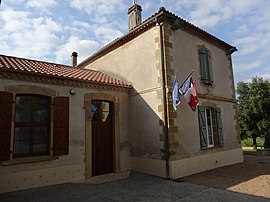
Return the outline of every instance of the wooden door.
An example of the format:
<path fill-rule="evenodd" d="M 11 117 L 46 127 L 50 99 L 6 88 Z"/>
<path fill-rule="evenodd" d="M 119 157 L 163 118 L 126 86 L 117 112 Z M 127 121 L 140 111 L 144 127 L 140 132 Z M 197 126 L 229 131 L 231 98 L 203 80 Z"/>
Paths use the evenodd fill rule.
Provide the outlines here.
<path fill-rule="evenodd" d="M 92 176 L 94 176 L 113 172 L 113 128 L 114 130 L 113 123 L 113 103 L 104 101 L 92 101 L 92 111 L 91 109 L 92 115 L 92 153 Z"/>

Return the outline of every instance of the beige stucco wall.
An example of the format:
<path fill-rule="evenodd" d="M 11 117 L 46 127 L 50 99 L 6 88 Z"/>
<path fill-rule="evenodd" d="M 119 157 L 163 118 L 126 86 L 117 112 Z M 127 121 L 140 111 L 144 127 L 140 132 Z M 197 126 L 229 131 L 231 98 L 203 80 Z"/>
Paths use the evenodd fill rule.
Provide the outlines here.
<path fill-rule="evenodd" d="M 179 178 L 193 174 L 202 172 L 220 167 L 238 163 L 243 161 L 242 149 L 240 148 L 236 148 L 238 149 L 234 149 L 213 153 L 197 156 L 182 159 L 178 160 L 170 161 L 170 175 L 171 179 L 175 179 Z"/>
<path fill-rule="evenodd" d="M 200 79 L 197 83 L 197 89 L 199 93 L 210 93 L 213 95 L 229 98 L 234 98 L 232 86 L 232 73 L 229 69 L 230 61 L 229 61 L 225 51 L 211 44 L 188 33 L 179 29 L 171 32 L 171 41 L 173 45 L 172 49 L 171 54 L 173 58 L 173 67 L 175 72 L 179 71 L 179 81 L 180 83 L 185 80 L 187 75 L 193 70 L 195 71 L 193 75 L 194 80 L 200 76 L 200 67 L 198 50 L 199 46 L 203 45 L 210 51 L 212 62 L 213 84 L 212 88 L 205 85 L 201 85 Z"/>
<path fill-rule="evenodd" d="M 0 163 L 0 192 L 12 191 L 22 189 L 55 184 L 63 183 L 85 179 L 85 118 L 84 95 L 88 93 L 100 93 L 116 96 L 120 104 L 119 113 L 119 130 L 120 138 L 118 147 L 119 149 L 119 161 L 118 172 L 128 171 L 131 169 L 130 148 L 128 141 L 129 140 L 128 135 L 128 93 L 126 92 L 114 91 L 90 88 L 82 88 L 67 86 L 52 85 L 2 79 L 1 80 L 0 91 L 5 91 L 7 86 L 22 85 L 40 87 L 50 89 L 56 91 L 56 96 L 67 96 L 70 98 L 69 131 L 69 154 L 61 156 L 57 158 L 49 158 L 45 161 L 31 162 L 31 158 L 24 163 L 12 165 L 7 164 L 10 162 Z M 76 93 L 75 95 L 69 95 L 70 88 L 75 89 Z"/>
<path fill-rule="evenodd" d="M 159 123 L 162 119 L 163 113 L 159 108 L 162 102 L 161 76 L 160 65 L 159 32 L 158 26 L 156 26 L 138 36 L 129 42 L 93 62 L 84 68 L 96 69 L 99 70 L 128 82 L 132 83 L 134 90 L 130 93 L 129 116 L 129 135 L 131 142 L 131 148 L 132 162 L 132 168 L 139 171 L 145 172 L 148 168 L 146 163 L 139 163 L 138 159 L 152 165 L 153 173 L 162 173 L 161 176 L 166 172 L 164 168 L 164 155 L 162 151 L 164 146 L 160 139 L 160 134 L 162 134 L 162 128 Z M 148 162 L 158 162 L 156 165 Z M 153 159 L 158 161 L 152 161 Z"/>
<path fill-rule="evenodd" d="M 181 30 L 171 31 L 171 30 L 167 32 L 172 46 L 170 50 L 170 66 L 175 74 L 179 72 L 179 80 L 180 86 L 192 70 L 194 70 L 193 77 L 194 80 L 200 77 L 200 65 L 199 60 L 198 47 L 203 45 L 210 51 L 212 60 L 213 85 L 211 86 L 201 83 L 200 79 L 197 80 L 197 91 L 199 95 L 199 104 L 206 106 L 213 106 L 221 108 L 221 112 L 223 127 L 224 147 L 217 147 L 206 150 L 200 150 L 200 142 L 198 116 L 198 111 L 193 112 L 182 96 L 181 98 L 181 102 L 176 112 L 176 118 L 174 118 L 174 126 L 178 126 L 178 131 L 173 134 L 173 144 L 175 147 L 175 153 L 171 156 L 174 166 L 171 170 L 174 176 L 176 172 L 172 170 L 176 169 L 177 162 L 185 162 L 180 159 L 193 159 L 197 156 L 203 155 L 199 158 L 195 160 L 199 162 L 203 162 L 205 157 L 211 159 L 213 154 L 216 158 L 221 158 L 225 151 L 232 151 L 237 158 L 227 158 L 224 161 L 226 165 L 243 161 L 242 152 L 240 148 L 236 112 L 236 105 L 234 92 L 233 75 L 230 58 L 226 55 L 225 51 L 217 47 Z M 194 173 L 192 166 L 197 167 L 194 163 L 190 163 L 190 168 L 185 175 Z M 216 166 L 205 166 L 205 169 L 210 169 L 220 165 L 213 164 Z M 203 171 L 203 169 L 199 169 L 195 172 Z"/>

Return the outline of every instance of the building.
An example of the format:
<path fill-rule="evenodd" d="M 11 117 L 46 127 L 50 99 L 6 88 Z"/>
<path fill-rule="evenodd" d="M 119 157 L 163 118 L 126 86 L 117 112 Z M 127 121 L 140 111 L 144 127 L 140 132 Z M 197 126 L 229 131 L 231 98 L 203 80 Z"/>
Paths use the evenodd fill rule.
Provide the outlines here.
<path fill-rule="evenodd" d="M 164 177 L 175 179 L 195 173 L 243 161 L 236 114 L 236 106 L 231 55 L 236 48 L 193 25 L 163 8 L 145 21 L 141 23 L 141 7 L 135 3 L 129 10 L 129 32 L 106 46 L 76 66 L 76 53 L 72 54 L 74 67 L 8 56 L 0 56 L 0 74 L 1 80 L 0 113 L 1 117 L 0 134 L 0 160 L 0 192 L 10 191 L 27 188 L 95 178 L 107 173 L 122 174 L 133 170 Z M 179 83 L 183 82 L 193 69 L 193 77 L 197 82 L 197 89 L 200 104 L 195 112 L 188 105 L 183 98 L 176 112 L 172 106 L 172 86 L 174 75 L 179 74 Z"/>

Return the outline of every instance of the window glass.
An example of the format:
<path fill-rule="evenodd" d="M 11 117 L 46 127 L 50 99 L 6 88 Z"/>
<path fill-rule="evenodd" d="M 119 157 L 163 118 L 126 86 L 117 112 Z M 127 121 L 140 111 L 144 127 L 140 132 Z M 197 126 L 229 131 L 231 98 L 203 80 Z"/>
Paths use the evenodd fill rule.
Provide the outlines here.
<path fill-rule="evenodd" d="M 214 146 L 213 137 L 213 132 L 212 123 L 211 110 L 212 109 L 208 108 L 206 110 L 206 117 L 207 131 L 208 145 L 209 147 Z"/>
<path fill-rule="evenodd" d="M 46 127 L 34 127 L 33 130 L 33 152 L 36 153 L 45 152 L 47 151 L 48 137 L 48 128 Z"/>
<path fill-rule="evenodd" d="M 29 148 L 30 142 L 30 128 L 26 127 L 22 127 L 18 128 L 19 127 L 15 128 L 14 139 L 14 154 L 26 154 L 30 152 L 30 146 Z"/>
<path fill-rule="evenodd" d="M 30 122 L 31 120 L 31 114 L 32 100 L 30 96 L 17 96 L 16 99 L 16 115 L 15 120 L 18 122 Z"/>
<path fill-rule="evenodd" d="M 34 108 L 34 121 L 37 122 L 47 122 L 49 118 L 48 113 L 49 115 L 49 103 L 50 103 L 49 99 L 45 99 L 44 97 L 38 97 L 35 99 Z"/>
<path fill-rule="evenodd" d="M 110 107 L 110 103 L 108 102 L 102 102 L 102 122 L 110 123 L 111 122 Z"/>
<path fill-rule="evenodd" d="M 112 104 L 111 102 L 101 101 L 92 101 L 91 114 L 92 121 L 100 122 L 111 123 L 112 121 Z"/>
<path fill-rule="evenodd" d="M 92 101 L 91 113 L 91 117 L 93 121 L 99 121 L 100 119 L 100 102 L 98 101 Z"/>

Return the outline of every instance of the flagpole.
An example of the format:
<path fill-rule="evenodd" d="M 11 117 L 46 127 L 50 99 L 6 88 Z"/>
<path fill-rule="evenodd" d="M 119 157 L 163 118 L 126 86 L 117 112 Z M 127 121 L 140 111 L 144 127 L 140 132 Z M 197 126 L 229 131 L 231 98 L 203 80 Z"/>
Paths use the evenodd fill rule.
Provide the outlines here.
<path fill-rule="evenodd" d="M 187 77 L 182 83 L 185 83 L 190 76 L 194 73 L 194 70 L 191 71 L 191 72 Z"/>

